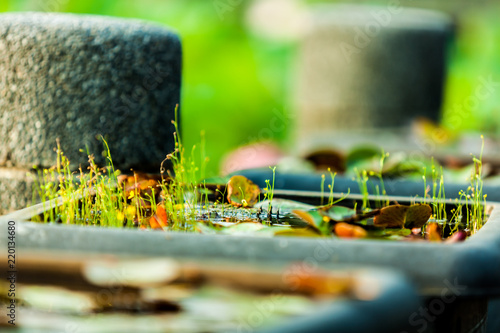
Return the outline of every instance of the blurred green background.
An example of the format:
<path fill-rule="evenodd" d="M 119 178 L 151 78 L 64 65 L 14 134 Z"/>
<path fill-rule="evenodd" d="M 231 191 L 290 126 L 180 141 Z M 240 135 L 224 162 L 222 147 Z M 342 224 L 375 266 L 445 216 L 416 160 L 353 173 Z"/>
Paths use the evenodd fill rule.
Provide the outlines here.
<path fill-rule="evenodd" d="M 270 116 L 276 113 L 287 115 L 290 111 L 290 85 L 293 79 L 293 59 L 297 40 L 292 33 L 287 36 L 260 31 L 248 23 L 247 16 L 256 1 L 230 0 L 1 0 L 0 11 L 53 11 L 97 14 L 138 18 L 162 23 L 176 29 L 182 38 L 184 55 L 182 105 L 182 133 L 185 143 L 188 147 L 200 141 L 200 132 L 204 130 L 206 138 L 206 152 L 210 159 L 208 171 L 217 174 L 221 157 L 230 150 L 240 145 L 262 139 L 272 139 L 286 146 L 286 140 L 289 135 L 290 122 L 286 119 L 284 129 L 265 133 L 259 130 L 269 124 Z M 402 5 L 439 9 L 449 12 L 457 19 L 458 35 L 452 49 L 443 109 L 443 125 L 456 131 L 472 130 L 494 135 L 500 134 L 500 93 L 495 94 L 471 107 L 463 105 L 464 98 L 473 95 L 481 77 L 487 78 L 491 76 L 495 82 L 500 82 L 500 24 L 498 18 L 500 6 L 493 1 L 476 1 L 473 6 L 466 1 L 450 1 L 440 4 L 430 1 L 400 0 Z M 295 7 L 305 10 L 310 3 L 323 2 L 310 0 L 301 3 L 294 1 Z M 387 1 L 356 1 L 356 3 L 375 3 L 387 5 Z M 463 122 L 454 121 L 458 113 Z"/>

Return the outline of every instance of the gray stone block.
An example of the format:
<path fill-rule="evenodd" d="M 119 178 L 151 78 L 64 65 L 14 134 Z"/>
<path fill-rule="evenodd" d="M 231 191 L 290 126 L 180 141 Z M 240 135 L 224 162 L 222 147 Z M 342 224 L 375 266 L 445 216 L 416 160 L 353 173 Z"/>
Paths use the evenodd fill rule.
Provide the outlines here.
<path fill-rule="evenodd" d="M 445 15 L 437 12 L 397 7 L 350 6 L 342 5 L 320 5 L 312 12 L 310 30 L 301 43 L 297 66 L 298 72 L 294 103 L 298 113 L 297 123 L 299 140 L 307 140 L 311 138 L 354 129 L 399 128 L 410 124 L 411 120 L 418 116 L 439 120 L 441 106 L 447 48 L 453 29 L 452 21 Z"/>
<path fill-rule="evenodd" d="M 98 163 L 105 163 L 101 155 L 104 145 L 95 138 L 102 134 L 109 144 L 115 166 L 125 171 L 130 168 L 138 170 L 158 170 L 163 157 L 174 149 L 172 121 L 176 104 L 180 102 L 181 62 L 181 44 L 177 35 L 164 27 L 135 20 L 85 15 L 45 13 L 11 13 L 0 15 L 0 165 L 8 165 L 27 169 L 35 165 L 49 167 L 57 161 L 54 149 L 58 137 L 63 150 L 74 166 L 87 161 L 87 155 L 78 151 L 87 148 L 98 157 Z"/>
<path fill-rule="evenodd" d="M 33 187 L 36 177 L 34 173 L 26 169 L 6 168 L 0 168 L 0 214 L 3 214 L 17 210 L 31 205 L 33 197 Z M 40 201 L 35 198 L 35 203 Z"/>

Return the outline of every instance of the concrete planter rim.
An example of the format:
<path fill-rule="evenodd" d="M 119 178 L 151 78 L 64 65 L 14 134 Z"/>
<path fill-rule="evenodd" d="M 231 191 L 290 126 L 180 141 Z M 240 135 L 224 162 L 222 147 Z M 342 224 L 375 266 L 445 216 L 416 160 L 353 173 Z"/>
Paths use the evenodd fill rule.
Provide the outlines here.
<path fill-rule="evenodd" d="M 39 213 L 43 208 L 43 203 L 0 217 L 5 229 L 8 221 L 16 221 L 18 245 L 19 249 L 59 250 L 80 252 L 159 256 L 169 255 L 176 257 L 237 259 L 248 263 L 264 261 L 269 262 L 293 262 L 302 261 L 316 267 L 343 264 L 362 265 L 396 269 L 404 273 L 413 280 L 422 295 L 438 295 L 446 291 L 446 283 L 454 282 L 467 287 L 463 294 L 471 296 L 500 295 L 500 203 L 490 203 L 494 208 L 488 221 L 478 233 L 463 243 L 451 244 L 420 242 L 397 242 L 374 240 L 352 240 L 320 238 L 316 239 L 279 237 L 267 238 L 249 236 L 209 235 L 175 232 L 161 232 L 68 225 L 42 224 L 28 221 L 34 213 Z"/>

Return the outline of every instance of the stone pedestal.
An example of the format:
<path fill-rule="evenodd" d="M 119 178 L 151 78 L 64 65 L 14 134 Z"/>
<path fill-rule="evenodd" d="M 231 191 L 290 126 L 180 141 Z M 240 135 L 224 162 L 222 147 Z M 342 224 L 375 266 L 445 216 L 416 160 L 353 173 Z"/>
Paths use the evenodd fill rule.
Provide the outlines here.
<path fill-rule="evenodd" d="M 0 15 L 0 166 L 28 169 L 35 165 L 50 168 L 56 161 L 56 139 L 60 140 L 61 147 L 75 169 L 81 164 L 87 164 L 87 150 L 96 156 L 97 163 L 103 166 L 106 162 L 102 154 L 105 146 L 97 139 L 102 135 L 108 142 L 115 167 L 124 171 L 130 170 L 157 171 L 163 158 L 174 149 L 173 128 L 174 110 L 180 99 L 181 67 L 181 44 L 177 35 L 164 27 L 135 20 L 85 15 L 42 13 L 11 13 Z"/>
<path fill-rule="evenodd" d="M 306 150 L 311 142 L 331 143 L 335 133 L 337 141 L 353 130 L 399 128 L 409 125 L 414 117 L 424 117 L 439 121 L 445 72 L 446 50 L 453 30 L 451 20 L 445 15 L 437 12 L 399 7 L 348 6 L 344 5 L 320 5 L 312 11 L 310 31 L 301 42 L 294 104 L 298 113 L 297 130 L 299 145 Z"/>

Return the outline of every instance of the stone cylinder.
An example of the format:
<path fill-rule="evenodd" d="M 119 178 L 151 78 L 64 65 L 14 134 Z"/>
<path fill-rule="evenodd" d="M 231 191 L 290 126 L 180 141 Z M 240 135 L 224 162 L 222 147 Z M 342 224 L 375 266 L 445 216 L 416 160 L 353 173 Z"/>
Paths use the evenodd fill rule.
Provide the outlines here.
<path fill-rule="evenodd" d="M 102 164 L 105 160 L 100 157 L 104 147 L 97 138 L 102 135 L 108 142 L 115 167 L 122 169 L 159 170 L 159 166 L 164 157 L 174 149 L 173 128 L 171 122 L 174 118 L 175 105 L 179 103 L 181 75 L 181 45 L 177 35 L 164 27 L 135 20 L 85 15 L 45 13 L 0 14 L 0 125 L 0 165 L 29 168 L 33 165 L 47 167 L 54 164 L 56 139 L 60 140 L 62 149 L 75 166 L 87 161 L 86 150 L 95 155 Z"/>
<path fill-rule="evenodd" d="M 0 167 L 8 168 L 2 171 L 2 187 L 9 188 L 23 181 L 20 175 L 25 174 L 35 165 L 41 167 L 51 167 L 57 162 L 55 149 L 57 139 L 74 170 L 81 164 L 85 170 L 88 160 L 87 151 L 95 156 L 97 164 L 103 167 L 107 162 L 102 153 L 105 149 L 101 137 L 107 141 L 115 168 L 126 172 L 130 169 L 145 171 L 159 171 L 161 162 L 175 147 L 172 122 L 175 118 L 175 110 L 180 101 L 181 71 L 181 43 L 177 34 L 162 26 L 136 20 L 87 15 L 44 13 L 9 13 L 0 15 Z M 22 207 L 26 203 L 17 190 L 13 195 L 20 199 L 10 201 L 9 207 L 0 207 L 3 212 Z M 24 192 L 27 199 L 31 197 L 33 192 L 28 187 Z M 25 171 L 13 173 L 9 169 Z"/>
<path fill-rule="evenodd" d="M 294 97 L 294 103 L 297 113 L 297 133 L 300 147 L 304 148 L 313 143 L 324 142 L 337 134 L 341 136 L 357 130 L 386 129 L 407 127 L 415 117 L 425 117 L 435 121 L 439 120 L 444 81 L 447 49 L 453 30 L 453 24 L 449 17 L 438 12 L 400 7 L 386 7 L 334 5 L 319 5 L 312 10 L 309 31 L 303 39 L 300 46 Z"/>

